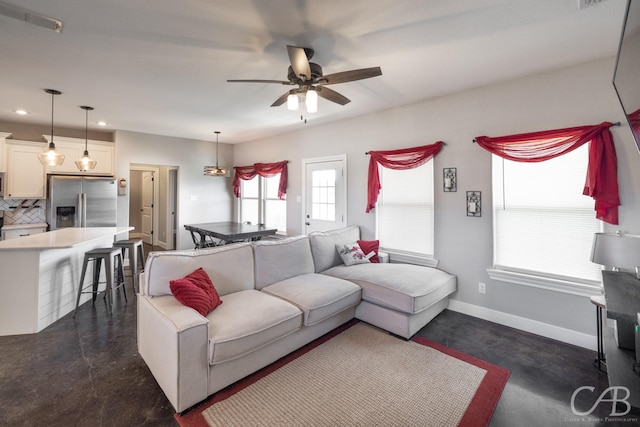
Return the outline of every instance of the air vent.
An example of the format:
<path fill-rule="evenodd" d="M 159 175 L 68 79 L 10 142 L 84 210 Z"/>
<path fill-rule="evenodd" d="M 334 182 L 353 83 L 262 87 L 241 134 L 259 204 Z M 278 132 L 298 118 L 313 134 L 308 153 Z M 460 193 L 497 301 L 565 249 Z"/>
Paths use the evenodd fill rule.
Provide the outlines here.
<path fill-rule="evenodd" d="M 579 8 L 582 9 L 592 6 L 593 6 L 604 1 L 605 0 L 578 0 L 579 2 Z"/>

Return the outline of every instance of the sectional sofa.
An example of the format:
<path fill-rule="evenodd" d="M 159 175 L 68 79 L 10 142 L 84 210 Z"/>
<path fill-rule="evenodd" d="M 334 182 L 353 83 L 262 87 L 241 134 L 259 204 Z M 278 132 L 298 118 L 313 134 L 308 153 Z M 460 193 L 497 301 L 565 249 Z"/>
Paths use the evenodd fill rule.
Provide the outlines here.
<path fill-rule="evenodd" d="M 223 388 L 262 368 L 352 319 L 357 318 L 408 339 L 440 312 L 447 307 L 449 294 L 456 290 L 456 277 L 434 268 L 405 264 L 366 262 L 346 267 L 336 248 L 353 245 L 360 237 L 359 227 L 354 227 L 279 240 L 235 244 L 207 249 L 150 253 L 140 283 L 140 294 L 138 298 L 138 350 L 160 386 L 177 412 L 183 412 Z M 171 292 L 170 282 L 188 275 L 201 267 L 211 279 L 222 303 L 205 316 L 178 301 Z"/>

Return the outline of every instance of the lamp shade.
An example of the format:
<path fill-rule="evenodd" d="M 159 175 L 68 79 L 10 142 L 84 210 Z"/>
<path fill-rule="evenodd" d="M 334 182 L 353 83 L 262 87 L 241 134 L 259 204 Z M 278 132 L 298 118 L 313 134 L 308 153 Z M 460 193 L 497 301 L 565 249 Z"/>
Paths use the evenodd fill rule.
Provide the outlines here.
<path fill-rule="evenodd" d="M 317 112 L 318 96 L 316 91 L 311 89 L 309 89 L 306 94 L 305 105 L 306 103 L 306 109 L 308 113 L 313 113 Z"/>
<path fill-rule="evenodd" d="M 591 258 L 592 262 L 608 267 L 624 269 L 634 269 L 640 265 L 640 236 L 627 234 L 623 235 L 616 233 L 595 233 L 594 235 Z"/>
<path fill-rule="evenodd" d="M 288 110 L 292 110 L 293 111 L 297 110 L 299 106 L 299 102 L 298 95 L 294 93 L 290 93 L 287 98 L 287 104 Z"/>

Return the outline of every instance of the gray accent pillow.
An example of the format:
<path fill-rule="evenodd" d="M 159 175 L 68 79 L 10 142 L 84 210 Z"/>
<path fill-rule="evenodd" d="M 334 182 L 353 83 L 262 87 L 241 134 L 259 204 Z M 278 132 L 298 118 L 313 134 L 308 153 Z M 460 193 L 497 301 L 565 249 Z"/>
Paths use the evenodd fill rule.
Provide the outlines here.
<path fill-rule="evenodd" d="M 371 263 L 368 258 L 363 251 L 357 242 L 349 244 L 336 244 L 336 249 L 345 265 L 348 266 L 359 264 Z"/>

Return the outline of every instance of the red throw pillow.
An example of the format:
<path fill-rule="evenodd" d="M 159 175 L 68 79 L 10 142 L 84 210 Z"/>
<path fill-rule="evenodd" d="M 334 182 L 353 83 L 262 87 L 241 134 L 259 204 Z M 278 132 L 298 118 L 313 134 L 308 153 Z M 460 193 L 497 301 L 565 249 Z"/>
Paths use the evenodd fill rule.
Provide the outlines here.
<path fill-rule="evenodd" d="M 368 260 L 372 263 L 379 263 L 378 250 L 379 252 L 379 240 L 366 241 L 362 240 L 358 240 L 357 242 L 360 247 L 365 255 L 367 255 L 372 252 L 375 254 Z"/>
<path fill-rule="evenodd" d="M 205 316 L 215 309 L 219 305 L 223 303 L 214 287 L 212 282 L 208 275 L 201 267 L 183 278 L 170 281 L 170 289 L 175 298 L 184 305 L 192 308 L 199 312 L 201 315 Z"/>

